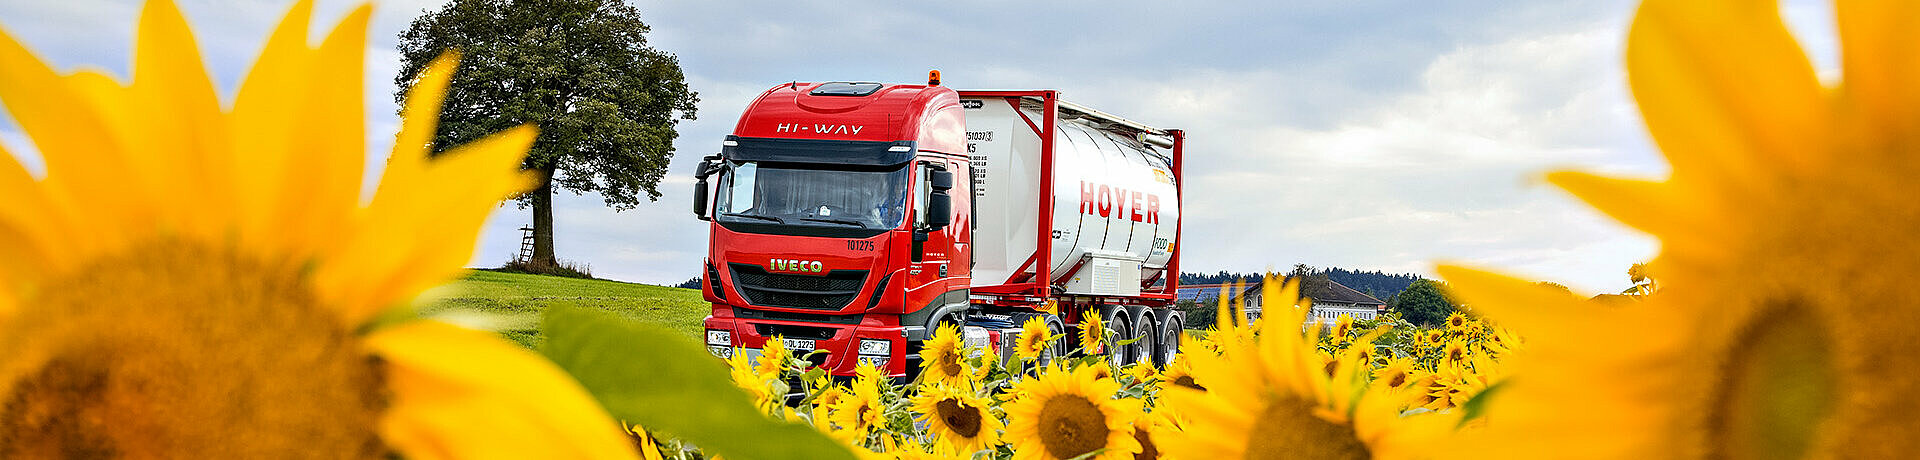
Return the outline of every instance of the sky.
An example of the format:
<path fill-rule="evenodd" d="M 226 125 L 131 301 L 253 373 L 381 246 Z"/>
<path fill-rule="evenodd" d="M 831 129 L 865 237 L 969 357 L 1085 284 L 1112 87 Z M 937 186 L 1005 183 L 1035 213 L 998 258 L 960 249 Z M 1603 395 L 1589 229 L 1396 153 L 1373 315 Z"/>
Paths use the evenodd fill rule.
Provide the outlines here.
<path fill-rule="evenodd" d="M 1635 3 L 1626 0 L 1510 1 L 1377 1 L 1357 0 L 1166 2 L 1063 1 L 1059 2 L 953 1 L 946 2 L 633 0 L 650 26 L 649 45 L 678 56 L 691 87 L 699 92 L 698 119 L 680 123 L 675 157 L 658 200 L 621 213 L 604 206 L 598 196 L 557 195 L 555 232 L 559 257 L 587 264 L 598 278 L 671 285 L 697 275 L 708 228 L 690 212 L 693 164 L 714 151 L 754 96 L 780 82 L 841 80 L 922 83 L 929 68 L 942 70 L 946 86 L 964 89 L 1056 89 L 1068 100 L 1152 125 L 1188 131 L 1182 265 L 1190 272 L 1284 270 L 1296 264 L 1431 275 L 1436 261 L 1458 262 L 1566 285 L 1586 295 L 1628 288 L 1627 267 L 1655 256 L 1659 241 L 1616 223 L 1540 180 L 1548 170 L 1575 169 L 1646 178 L 1664 178 L 1668 167 L 1645 133 L 1624 77 L 1622 48 Z M 95 68 L 126 77 L 140 2 L 129 0 L 0 0 L 0 26 L 58 69 Z M 179 0 L 223 98 L 230 98 L 290 1 Z M 442 0 L 376 1 L 367 55 L 368 192 L 399 128 L 393 101 L 397 35 L 422 11 L 440 7 Z M 1788 1 L 1782 9 L 1824 79 L 1838 75 L 1830 7 L 1820 2 Z M 530 213 L 506 204 L 488 220 L 471 266 L 499 266 L 515 253 Z M 0 142 L 32 171 L 42 171 L 31 141 L 6 116 L 0 116 Z M 314 42 L 358 2 L 323 0 L 316 5 Z"/>

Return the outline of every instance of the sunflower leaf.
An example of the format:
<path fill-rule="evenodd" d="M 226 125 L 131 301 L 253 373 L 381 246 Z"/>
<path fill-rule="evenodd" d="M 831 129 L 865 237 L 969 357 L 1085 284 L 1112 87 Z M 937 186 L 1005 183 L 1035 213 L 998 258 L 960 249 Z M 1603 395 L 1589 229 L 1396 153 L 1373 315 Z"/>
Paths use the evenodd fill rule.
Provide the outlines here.
<path fill-rule="evenodd" d="M 694 343 L 677 333 L 586 309 L 557 306 L 548 309 L 542 327 L 546 340 L 539 351 L 575 377 L 614 417 L 674 436 L 710 452 L 731 459 L 854 459 L 849 450 L 808 426 L 771 420 L 755 409 L 748 395 L 734 386 L 723 363 L 713 358 L 701 344 Z"/>

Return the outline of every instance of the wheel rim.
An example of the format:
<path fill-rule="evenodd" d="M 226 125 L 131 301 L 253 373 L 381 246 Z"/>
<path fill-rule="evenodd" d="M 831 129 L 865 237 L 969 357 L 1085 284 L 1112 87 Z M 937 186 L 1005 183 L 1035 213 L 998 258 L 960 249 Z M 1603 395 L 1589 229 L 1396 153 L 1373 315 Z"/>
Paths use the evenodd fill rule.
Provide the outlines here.
<path fill-rule="evenodd" d="M 1111 362 L 1119 366 L 1125 366 L 1129 361 L 1131 346 L 1116 346 L 1117 342 L 1131 336 L 1131 326 L 1115 317 L 1110 323 L 1114 333 L 1107 335 L 1112 338 L 1103 339 L 1103 347 Z"/>
<path fill-rule="evenodd" d="M 1132 347 L 1133 349 L 1132 355 L 1137 363 L 1150 363 L 1153 359 L 1158 344 L 1156 329 L 1149 319 L 1140 325 L 1134 335 L 1138 339 Z"/>
<path fill-rule="evenodd" d="M 1166 327 L 1163 339 L 1160 344 L 1162 359 L 1162 365 L 1171 364 L 1177 357 L 1180 338 L 1180 330 L 1173 327 Z"/>

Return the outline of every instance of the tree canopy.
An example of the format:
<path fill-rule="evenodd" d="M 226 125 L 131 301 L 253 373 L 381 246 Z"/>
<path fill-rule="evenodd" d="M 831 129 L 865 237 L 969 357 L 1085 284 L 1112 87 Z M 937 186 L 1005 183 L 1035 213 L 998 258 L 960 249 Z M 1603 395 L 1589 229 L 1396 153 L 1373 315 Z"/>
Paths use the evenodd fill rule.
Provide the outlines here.
<path fill-rule="evenodd" d="M 417 73 L 445 50 L 458 50 L 463 56 L 447 92 L 433 149 L 435 153 L 526 122 L 537 125 L 541 132 L 523 166 L 542 178 L 539 188 L 518 198 L 520 205 L 534 207 L 535 262 L 553 264 L 551 197 L 555 186 L 576 193 L 597 192 L 609 206 L 621 211 L 636 206 L 642 192 L 651 201 L 661 196 L 657 188 L 673 155 L 677 121 L 694 119 L 698 95 L 688 87 L 676 56 L 648 47 L 645 34 L 650 30 L 635 7 L 617 0 L 454 0 L 419 17 L 401 34 L 399 48 L 404 62 L 395 80 L 402 89 L 394 98 L 401 101 Z"/>
<path fill-rule="evenodd" d="M 1442 283 L 1430 280 L 1420 279 L 1412 283 L 1389 302 L 1392 309 L 1400 313 L 1404 319 L 1415 324 L 1428 325 L 1435 325 L 1444 321 L 1446 317 L 1455 311 L 1455 304 L 1447 295 Z"/>

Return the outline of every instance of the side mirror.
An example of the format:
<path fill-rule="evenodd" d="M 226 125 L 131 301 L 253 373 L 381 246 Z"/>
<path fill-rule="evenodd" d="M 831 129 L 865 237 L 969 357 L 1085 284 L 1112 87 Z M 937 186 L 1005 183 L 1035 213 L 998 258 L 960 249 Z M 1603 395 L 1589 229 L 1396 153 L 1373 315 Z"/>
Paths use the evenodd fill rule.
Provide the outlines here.
<path fill-rule="evenodd" d="M 693 209 L 696 216 L 702 220 L 709 220 L 707 210 L 709 202 L 709 185 L 707 178 L 719 169 L 720 155 L 711 155 L 704 158 L 699 162 L 695 173 L 696 181 L 693 197 Z"/>
<path fill-rule="evenodd" d="M 953 172 L 941 169 L 935 169 L 930 172 L 929 179 L 932 190 L 939 192 L 943 192 L 952 189 L 954 184 Z"/>
<path fill-rule="evenodd" d="M 951 198 L 946 191 L 947 190 L 936 185 L 931 193 L 927 209 L 926 224 L 931 229 L 941 229 L 951 224 Z M 950 185 L 951 174 L 941 171 L 934 176 L 937 184 L 939 174 L 946 174 Z"/>
<path fill-rule="evenodd" d="M 709 220 L 707 212 L 709 197 L 709 182 L 703 177 L 696 181 L 693 197 L 693 210 L 697 217 L 702 220 Z"/>

